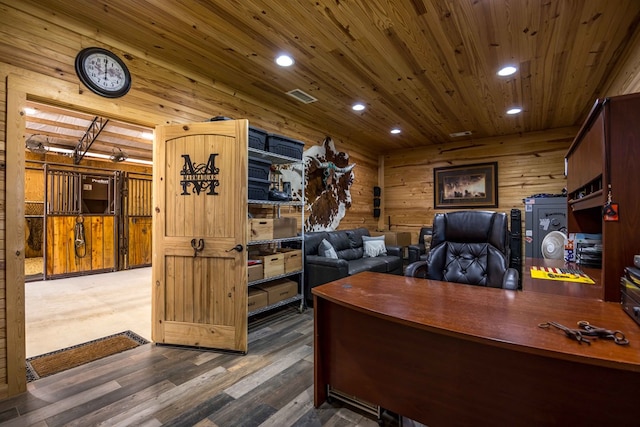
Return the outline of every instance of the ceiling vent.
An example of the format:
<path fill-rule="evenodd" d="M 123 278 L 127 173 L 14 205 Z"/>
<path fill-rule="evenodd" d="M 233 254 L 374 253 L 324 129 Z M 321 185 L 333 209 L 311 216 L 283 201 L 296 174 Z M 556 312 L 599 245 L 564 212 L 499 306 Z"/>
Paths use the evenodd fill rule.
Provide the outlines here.
<path fill-rule="evenodd" d="M 463 132 L 451 133 L 448 135 L 453 138 L 459 137 L 472 135 L 471 134 L 473 133 L 470 131 L 461 131 Z"/>
<path fill-rule="evenodd" d="M 314 97 L 310 95 L 299 89 L 294 89 L 286 93 L 301 102 L 307 104 L 309 104 L 317 101 L 317 98 Z"/>

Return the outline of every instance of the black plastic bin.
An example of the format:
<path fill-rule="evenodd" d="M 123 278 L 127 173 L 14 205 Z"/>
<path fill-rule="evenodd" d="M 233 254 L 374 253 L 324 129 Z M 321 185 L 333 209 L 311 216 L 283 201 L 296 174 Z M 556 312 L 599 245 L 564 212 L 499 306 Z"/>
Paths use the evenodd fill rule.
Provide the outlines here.
<path fill-rule="evenodd" d="M 269 179 L 271 165 L 271 161 L 263 159 L 249 157 L 248 164 L 248 178 L 255 178 L 265 180 Z"/>
<path fill-rule="evenodd" d="M 249 178 L 248 183 L 248 200 L 268 200 L 268 197 L 270 185 L 270 181 L 261 179 L 253 178 Z"/>
<path fill-rule="evenodd" d="M 272 153 L 281 155 L 296 159 L 302 159 L 303 155 L 304 143 L 293 139 L 278 135 L 273 134 L 269 134 L 267 140 L 267 151 Z"/>
<path fill-rule="evenodd" d="M 266 151 L 266 142 L 268 134 L 267 132 L 260 129 L 249 126 L 249 130 L 248 143 L 249 147 L 260 150 Z"/>
<path fill-rule="evenodd" d="M 267 132 L 261 129 L 250 126 L 249 127 L 248 143 L 249 147 L 264 151 L 266 151 L 266 142 L 268 134 Z M 209 121 L 217 121 L 234 120 L 230 118 L 225 116 L 216 116 L 209 119 Z"/>

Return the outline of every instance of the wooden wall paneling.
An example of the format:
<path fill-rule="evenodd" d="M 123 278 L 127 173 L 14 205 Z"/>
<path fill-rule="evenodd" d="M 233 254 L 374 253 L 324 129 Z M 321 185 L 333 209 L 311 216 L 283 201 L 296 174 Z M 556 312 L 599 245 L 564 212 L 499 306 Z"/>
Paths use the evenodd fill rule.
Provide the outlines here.
<path fill-rule="evenodd" d="M 628 38 L 628 48 L 621 52 L 621 57 L 615 69 L 613 69 L 607 79 L 601 92 L 603 97 L 640 92 L 640 32 L 636 32 Z M 585 111 L 584 118 L 587 118 L 587 111 Z M 593 105 L 594 99 L 589 108 Z"/>
<path fill-rule="evenodd" d="M 390 216 L 393 226 L 392 231 L 408 231 L 412 233 L 412 243 L 417 243 L 419 228 L 424 225 L 430 225 L 435 213 L 449 210 L 434 210 L 433 168 L 440 167 L 498 161 L 498 185 L 499 207 L 489 209 L 509 213 L 512 208 L 524 209 L 523 199 L 534 194 L 543 193 L 559 194 L 566 185 L 564 174 L 564 156 L 578 128 L 565 128 L 551 131 L 497 138 L 469 141 L 410 150 L 385 155 L 384 178 L 385 182 L 384 195 L 386 216 Z"/>
<path fill-rule="evenodd" d="M 25 184 L 25 201 L 44 201 L 44 171 L 42 167 L 38 168 L 27 167 L 25 170 L 25 175 L 24 180 Z"/>

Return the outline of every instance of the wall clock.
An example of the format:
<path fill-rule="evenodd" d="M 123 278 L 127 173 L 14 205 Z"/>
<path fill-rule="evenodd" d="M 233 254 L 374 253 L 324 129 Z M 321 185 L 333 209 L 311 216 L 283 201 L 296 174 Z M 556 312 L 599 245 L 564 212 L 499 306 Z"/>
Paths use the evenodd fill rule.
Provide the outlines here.
<path fill-rule="evenodd" d="M 122 60 L 113 53 L 105 49 L 94 47 L 89 47 L 80 51 L 76 57 L 75 64 L 76 73 L 84 85 L 92 91 L 101 96 L 112 98 L 120 97 L 124 95 L 129 91 L 131 84 L 131 75 L 128 69 Z"/>

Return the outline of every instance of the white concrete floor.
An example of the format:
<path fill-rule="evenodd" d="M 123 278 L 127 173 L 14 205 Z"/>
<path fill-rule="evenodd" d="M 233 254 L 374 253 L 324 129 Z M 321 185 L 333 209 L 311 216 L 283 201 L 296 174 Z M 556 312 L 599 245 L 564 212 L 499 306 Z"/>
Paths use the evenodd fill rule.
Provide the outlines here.
<path fill-rule="evenodd" d="M 28 358 L 124 331 L 129 330 L 149 340 L 151 339 L 151 267 L 116 272 L 90 275 L 78 277 L 25 283 L 26 335 L 26 357 Z"/>

